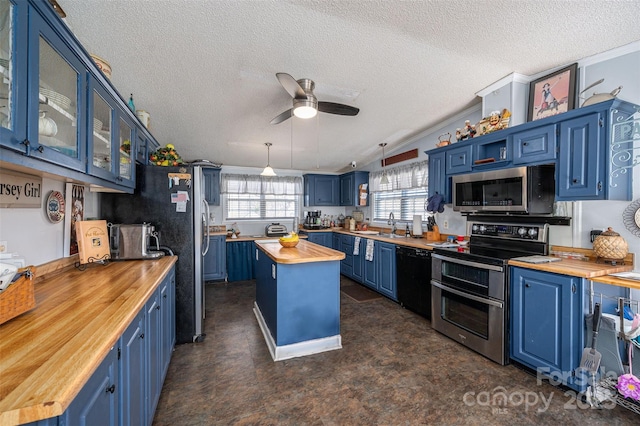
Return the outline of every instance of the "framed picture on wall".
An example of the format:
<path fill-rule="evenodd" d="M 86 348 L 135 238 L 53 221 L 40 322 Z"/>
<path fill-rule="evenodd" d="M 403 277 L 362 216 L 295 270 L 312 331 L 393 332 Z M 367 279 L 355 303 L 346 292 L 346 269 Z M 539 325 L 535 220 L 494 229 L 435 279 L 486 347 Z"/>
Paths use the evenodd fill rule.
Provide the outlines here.
<path fill-rule="evenodd" d="M 533 121 L 550 116 L 562 113 L 574 109 L 575 103 L 577 68 L 577 62 L 571 65 L 531 82 L 529 92 L 528 121 Z"/>
<path fill-rule="evenodd" d="M 65 217 L 64 246 L 64 255 L 67 256 L 73 255 L 78 253 L 78 242 L 76 234 L 76 222 L 84 220 L 84 208 L 85 200 L 84 198 L 85 186 L 68 183 L 66 185 L 66 202 L 68 214 Z"/>

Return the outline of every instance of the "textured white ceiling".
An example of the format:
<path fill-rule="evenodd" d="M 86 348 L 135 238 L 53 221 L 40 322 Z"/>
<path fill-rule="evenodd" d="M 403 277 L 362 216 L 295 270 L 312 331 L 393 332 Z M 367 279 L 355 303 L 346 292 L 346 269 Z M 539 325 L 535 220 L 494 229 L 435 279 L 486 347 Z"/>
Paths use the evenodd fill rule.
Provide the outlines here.
<path fill-rule="evenodd" d="M 327 172 L 343 171 L 353 159 L 362 165 L 382 155 L 378 143 L 388 141 L 387 154 L 422 131 L 480 101 L 475 93 L 512 72 L 533 75 L 640 39 L 640 0 L 558 0 L 554 1 L 478 0 L 388 1 L 376 0 L 292 0 L 288 1 L 186 0 L 58 0 L 67 15 L 67 22 L 88 51 L 108 60 L 113 68 L 112 82 L 125 99 L 133 92 L 136 107 L 150 112 L 152 133 L 162 145 L 172 142 L 185 160 L 206 159 L 228 165 L 263 167 L 266 163 L 266 142 L 271 142 L 271 165 L 275 168 Z M 287 72 L 297 79 L 309 78 L 315 81 L 317 99 L 348 104 L 360 108 L 359 116 L 348 117 L 319 113 L 317 119 L 305 120 L 294 118 L 273 127 L 269 120 L 291 107 L 291 99 L 275 78 L 275 72 Z"/>

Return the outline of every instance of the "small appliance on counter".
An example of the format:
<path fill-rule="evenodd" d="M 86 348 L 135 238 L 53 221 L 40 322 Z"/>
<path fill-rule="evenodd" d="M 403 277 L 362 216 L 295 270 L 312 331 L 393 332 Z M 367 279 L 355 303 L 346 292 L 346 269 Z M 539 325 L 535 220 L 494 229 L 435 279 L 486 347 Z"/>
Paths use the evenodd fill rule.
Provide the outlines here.
<path fill-rule="evenodd" d="M 163 256 L 164 252 L 160 250 L 159 237 L 153 225 L 146 223 L 142 224 L 109 224 L 109 239 L 110 243 L 111 259 L 116 260 L 151 259 L 157 259 Z M 155 250 L 150 250 L 152 239 L 155 243 Z"/>
<path fill-rule="evenodd" d="M 278 223 L 273 223 L 271 224 L 266 226 L 265 228 L 265 232 L 266 236 L 271 237 L 278 237 L 287 235 L 288 233 L 286 226 Z"/>
<path fill-rule="evenodd" d="M 314 211 L 307 211 L 303 227 L 306 229 L 322 229 L 321 218 L 321 210 L 316 210 Z"/>

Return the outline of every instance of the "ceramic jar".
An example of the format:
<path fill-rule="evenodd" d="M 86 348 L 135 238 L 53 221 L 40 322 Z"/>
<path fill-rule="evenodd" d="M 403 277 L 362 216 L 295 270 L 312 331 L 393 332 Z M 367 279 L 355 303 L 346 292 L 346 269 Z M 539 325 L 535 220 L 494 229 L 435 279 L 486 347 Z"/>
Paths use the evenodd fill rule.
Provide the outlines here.
<path fill-rule="evenodd" d="M 38 131 L 40 135 L 52 137 L 56 135 L 58 130 L 57 125 L 54 120 L 50 118 L 45 116 L 45 111 L 40 111 L 38 127 Z"/>

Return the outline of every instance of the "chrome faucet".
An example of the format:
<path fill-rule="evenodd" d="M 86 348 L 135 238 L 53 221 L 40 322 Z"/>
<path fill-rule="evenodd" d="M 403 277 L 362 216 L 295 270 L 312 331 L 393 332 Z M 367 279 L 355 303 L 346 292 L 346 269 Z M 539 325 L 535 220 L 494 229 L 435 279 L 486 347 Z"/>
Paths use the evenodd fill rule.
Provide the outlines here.
<path fill-rule="evenodd" d="M 389 218 L 388 221 L 388 225 L 392 225 L 392 227 L 390 235 L 392 237 L 394 237 L 397 229 L 396 224 L 396 223 L 393 212 L 390 212 Z"/>

